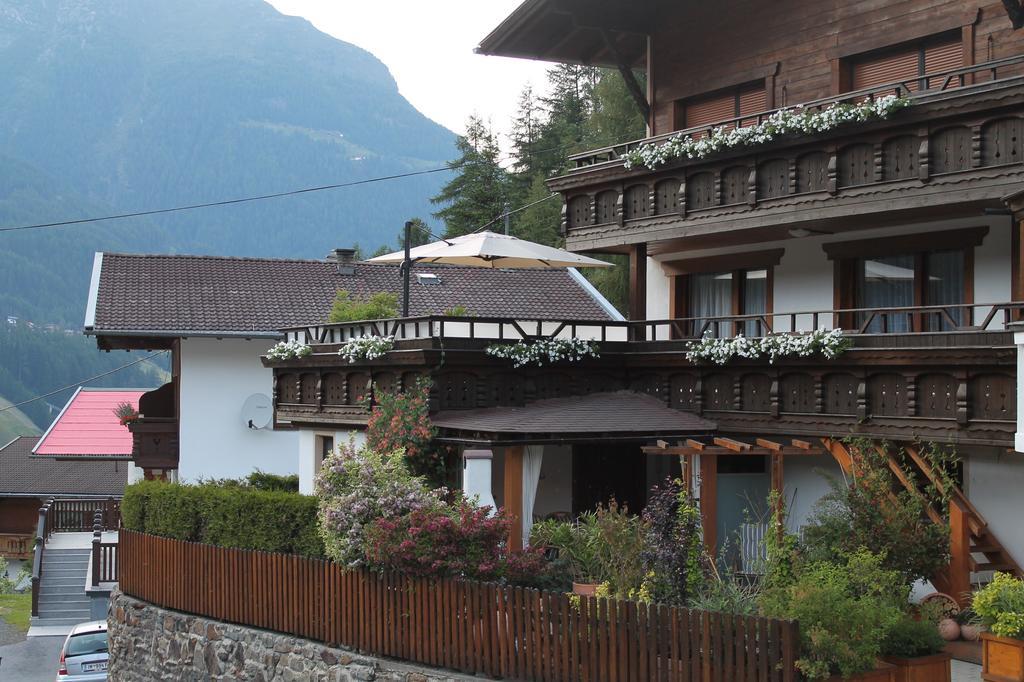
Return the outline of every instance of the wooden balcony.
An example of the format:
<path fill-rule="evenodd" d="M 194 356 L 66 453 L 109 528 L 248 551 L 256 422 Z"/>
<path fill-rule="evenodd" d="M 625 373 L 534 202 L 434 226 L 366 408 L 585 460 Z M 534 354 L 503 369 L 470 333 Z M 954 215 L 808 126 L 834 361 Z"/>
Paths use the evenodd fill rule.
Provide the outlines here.
<path fill-rule="evenodd" d="M 133 457 L 135 466 L 145 469 L 177 469 L 179 460 L 179 427 L 177 418 L 149 417 L 139 419 L 129 424 L 129 428 L 133 436 Z"/>
<path fill-rule="evenodd" d="M 1016 422 L 1016 350 L 1007 325 L 1024 303 L 964 306 L 797 312 L 700 320 L 598 322 L 430 317 L 288 329 L 287 336 L 314 345 L 314 353 L 304 358 L 264 364 L 274 368 L 274 402 L 278 421 L 312 425 L 364 425 L 374 392 L 397 390 L 423 376 L 432 378 L 432 411 L 519 405 L 543 399 L 628 389 L 657 397 L 671 407 L 708 417 L 724 432 L 820 436 L 862 435 L 893 439 L 922 439 L 1004 447 L 1012 446 Z M 732 361 L 724 366 L 692 363 L 685 355 L 690 342 L 706 333 L 729 334 L 754 327 L 763 333 L 816 328 L 846 318 L 858 323 L 845 331 L 854 347 L 833 361 L 818 357 Z M 489 344 L 548 337 L 589 339 L 599 344 L 600 358 L 549 367 L 513 369 L 511 362 L 486 355 Z M 380 359 L 349 363 L 337 353 L 344 340 L 367 334 L 396 336 L 395 349 Z M 913 332 L 915 322 L 938 331 Z"/>
<path fill-rule="evenodd" d="M 979 214 L 983 208 L 999 205 L 999 201 L 1024 179 L 1023 124 L 1019 103 L 1024 95 L 1024 55 L 932 75 L 924 80 L 896 82 L 801 105 L 807 109 L 821 109 L 834 102 L 857 102 L 899 92 L 913 103 L 886 120 L 841 126 L 826 133 L 790 137 L 765 144 L 721 152 L 705 159 L 675 161 L 655 170 L 624 167 L 624 155 L 644 144 L 664 142 L 675 135 L 701 137 L 717 127 L 751 126 L 768 118 L 773 110 L 571 156 L 574 169 L 548 182 L 552 190 L 564 194 L 563 225 L 568 247 L 575 250 L 617 250 L 628 244 L 649 243 L 651 252 L 657 254 L 661 242 L 755 229 L 758 240 L 776 238 L 795 225 L 813 225 L 819 229 L 856 227 L 857 216 L 869 216 L 876 226 L 880 214 L 921 219 Z"/>

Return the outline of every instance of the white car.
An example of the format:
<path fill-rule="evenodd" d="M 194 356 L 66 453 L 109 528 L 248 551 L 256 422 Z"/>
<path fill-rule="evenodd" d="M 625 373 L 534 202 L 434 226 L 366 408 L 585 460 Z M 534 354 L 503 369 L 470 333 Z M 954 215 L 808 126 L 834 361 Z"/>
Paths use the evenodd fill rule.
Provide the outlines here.
<path fill-rule="evenodd" d="M 107 622 L 100 620 L 80 624 L 73 627 L 62 648 L 60 658 L 60 665 L 56 678 L 56 682 L 98 682 L 107 680 L 108 654 L 108 641 Z"/>

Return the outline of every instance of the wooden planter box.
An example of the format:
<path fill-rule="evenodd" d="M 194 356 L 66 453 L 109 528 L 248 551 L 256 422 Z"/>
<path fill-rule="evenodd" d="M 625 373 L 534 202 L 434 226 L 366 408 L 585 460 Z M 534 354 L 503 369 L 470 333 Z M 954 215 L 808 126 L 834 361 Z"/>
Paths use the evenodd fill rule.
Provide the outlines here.
<path fill-rule="evenodd" d="M 843 678 L 839 676 L 830 677 L 826 682 L 897 682 L 897 670 L 895 666 L 885 662 L 879 661 L 874 670 L 859 674 L 849 678 Z"/>
<path fill-rule="evenodd" d="M 884 661 L 896 667 L 895 682 L 951 682 L 951 655 L 947 653 L 939 653 L 934 655 L 910 658 L 885 657 Z"/>
<path fill-rule="evenodd" d="M 981 635 L 982 645 L 982 679 L 988 682 L 1024 682 L 1024 640 L 1013 639 L 995 636 L 984 631 Z"/>

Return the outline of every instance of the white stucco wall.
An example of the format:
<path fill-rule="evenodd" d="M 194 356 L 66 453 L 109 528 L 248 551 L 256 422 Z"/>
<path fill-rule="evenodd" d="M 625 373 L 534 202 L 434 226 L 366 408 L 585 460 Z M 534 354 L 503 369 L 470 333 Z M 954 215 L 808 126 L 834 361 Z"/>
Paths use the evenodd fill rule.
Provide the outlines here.
<path fill-rule="evenodd" d="M 788 527 L 790 531 L 797 532 L 810 521 L 817 501 L 832 489 L 825 474 L 842 480 L 842 472 L 838 464 L 829 453 L 815 456 L 786 456 L 784 466 L 784 495 L 788 513 Z"/>
<path fill-rule="evenodd" d="M 852 232 L 796 238 L 730 247 L 696 250 L 662 255 L 649 259 L 647 278 L 647 311 L 649 319 L 663 319 L 669 317 L 669 288 L 671 280 L 664 272 L 661 263 L 666 261 L 783 248 L 785 252 L 774 272 L 773 304 L 775 313 L 830 310 L 834 307 L 833 290 L 833 264 L 822 249 L 823 243 L 867 239 L 983 226 L 989 225 L 989 231 L 981 245 L 975 249 L 974 281 L 974 300 L 978 303 L 993 303 L 1010 301 L 1010 245 L 1011 219 L 1007 216 L 980 216 L 973 218 L 912 224 Z M 797 329 L 808 330 L 813 320 L 809 317 L 797 320 Z M 789 331 L 788 322 L 780 318 L 775 320 L 776 331 Z M 831 319 L 821 319 L 819 325 L 831 324 Z M 986 310 L 978 309 L 975 316 L 983 316 Z"/>
<path fill-rule="evenodd" d="M 1024 515 L 1024 454 L 991 448 L 962 449 L 959 454 L 964 461 L 965 473 L 964 488 L 969 499 L 987 521 L 990 528 L 998 540 L 1006 547 L 1018 564 L 1024 564 L 1024 523 L 1020 523 Z"/>
<path fill-rule="evenodd" d="M 272 372 L 262 366 L 259 357 L 273 344 L 269 340 L 251 341 L 236 339 L 189 338 L 181 341 L 180 364 L 180 444 L 179 477 L 184 482 L 205 478 L 242 477 L 256 469 L 277 474 L 297 473 L 298 433 L 294 431 L 275 431 L 270 428 L 254 430 L 246 427 L 241 415 L 242 405 L 251 394 L 260 393 L 270 397 L 272 390 Z"/>
<path fill-rule="evenodd" d="M 325 436 L 333 438 L 334 450 L 346 446 L 351 442 L 356 449 L 366 443 L 366 431 L 358 430 L 345 430 L 335 431 L 324 429 L 313 429 L 299 428 L 298 433 L 298 459 L 299 493 L 310 495 L 314 493 L 314 481 L 322 463 L 321 454 L 318 444 L 318 436 Z"/>

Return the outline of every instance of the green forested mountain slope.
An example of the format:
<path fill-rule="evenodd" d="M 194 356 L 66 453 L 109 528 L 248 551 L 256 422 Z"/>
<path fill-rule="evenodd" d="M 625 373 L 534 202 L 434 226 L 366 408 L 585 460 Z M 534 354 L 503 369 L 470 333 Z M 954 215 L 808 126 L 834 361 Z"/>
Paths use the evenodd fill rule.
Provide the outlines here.
<path fill-rule="evenodd" d="M 401 95 L 386 67 L 368 52 L 320 33 L 302 18 L 284 16 L 260 0 L 0 0 L 0 225 L 35 222 L 215 200 L 437 167 L 453 155 L 453 134 L 419 114 Z M 9 309 L 46 321 L 79 321 L 86 284 L 80 264 L 92 248 L 320 257 L 329 249 L 359 241 L 369 248 L 385 241 L 412 215 L 429 215 L 429 199 L 446 178 L 438 174 L 263 203 L 160 216 L 128 225 L 109 223 L 0 236 L 0 315 Z M 63 283 L 46 274 L 60 263 L 70 263 Z M 11 179 L 23 186 L 19 193 L 9 186 Z"/>

